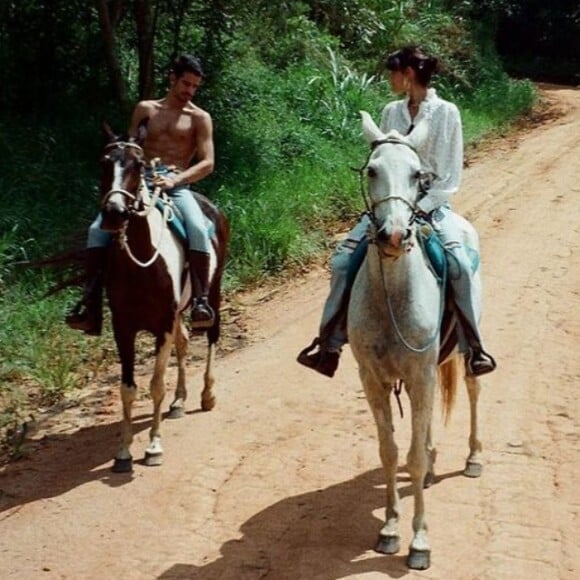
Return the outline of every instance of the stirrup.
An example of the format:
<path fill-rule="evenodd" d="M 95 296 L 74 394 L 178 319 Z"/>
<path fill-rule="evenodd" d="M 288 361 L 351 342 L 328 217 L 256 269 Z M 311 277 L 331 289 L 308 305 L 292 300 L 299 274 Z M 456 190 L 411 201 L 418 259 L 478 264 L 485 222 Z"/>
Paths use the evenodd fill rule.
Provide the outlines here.
<path fill-rule="evenodd" d="M 494 371 L 497 367 L 495 359 L 489 354 L 482 349 L 470 350 L 465 356 L 465 363 L 466 371 L 468 376 L 479 376 L 487 374 Z"/>
<path fill-rule="evenodd" d="M 191 328 L 197 330 L 202 329 L 208 329 L 212 327 L 215 321 L 215 313 L 205 298 L 194 299 L 191 311 Z"/>

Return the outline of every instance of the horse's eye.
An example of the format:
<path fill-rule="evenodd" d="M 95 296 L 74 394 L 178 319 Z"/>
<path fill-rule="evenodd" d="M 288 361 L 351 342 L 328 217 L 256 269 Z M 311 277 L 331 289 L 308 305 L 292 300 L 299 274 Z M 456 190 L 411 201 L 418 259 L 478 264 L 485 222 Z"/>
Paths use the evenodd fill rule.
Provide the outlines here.
<path fill-rule="evenodd" d="M 368 177 L 370 178 L 374 178 L 377 176 L 377 172 L 375 168 L 373 167 L 368 167 L 367 172 Z"/>

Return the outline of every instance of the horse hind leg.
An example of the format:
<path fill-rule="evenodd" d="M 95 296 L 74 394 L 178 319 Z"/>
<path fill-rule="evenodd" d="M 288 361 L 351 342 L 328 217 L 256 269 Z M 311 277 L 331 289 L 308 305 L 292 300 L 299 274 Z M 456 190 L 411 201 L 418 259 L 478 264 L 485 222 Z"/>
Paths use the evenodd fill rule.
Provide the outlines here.
<path fill-rule="evenodd" d="M 465 378 L 469 398 L 470 410 L 470 426 L 469 447 L 470 451 L 466 463 L 464 475 L 468 477 L 475 478 L 482 476 L 483 464 L 481 459 L 482 445 L 479 438 L 478 425 L 478 401 L 481 388 L 480 380 L 477 377 L 467 376 Z"/>
<path fill-rule="evenodd" d="M 116 473 L 127 473 L 133 471 L 133 459 L 130 450 L 133 441 L 132 420 L 132 406 L 136 397 L 136 385 L 122 383 L 121 388 L 121 395 L 123 410 L 123 414 L 121 438 L 121 445 L 114 459 L 112 471 Z"/>
<path fill-rule="evenodd" d="M 174 333 L 177 359 L 178 363 L 178 376 L 176 389 L 174 399 L 169 408 L 168 418 L 174 419 L 181 418 L 185 415 L 185 402 L 187 398 L 186 369 L 186 359 L 189 343 L 189 339 L 187 331 L 181 316 L 177 317 Z"/>
<path fill-rule="evenodd" d="M 209 341 L 206 356 L 206 367 L 204 373 L 204 388 L 201 397 L 201 407 L 203 411 L 210 411 L 215 407 L 216 399 L 213 393 L 213 387 L 215 380 L 213 373 L 213 361 L 215 353 L 215 343 Z"/>
<path fill-rule="evenodd" d="M 219 339 L 221 326 L 221 285 L 222 271 L 219 265 L 218 269 L 212 282 L 209 295 L 209 301 L 215 313 L 215 318 L 213 326 L 207 332 L 208 346 L 206 356 L 206 367 L 204 373 L 204 387 L 201 397 L 201 407 L 203 411 L 210 411 L 215 407 L 216 399 L 213 393 L 213 388 L 215 381 L 213 373 L 213 362 L 215 355 L 215 346 Z M 218 261 L 223 265 L 224 256 L 218 256 Z"/>
<path fill-rule="evenodd" d="M 149 436 L 150 441 L 145 453 L 144 463 L 148 466 L 157 466 L 162 464 L 163 452 L 160 429 L 161 421 L 161 406 L 165 396 L 165 374 L 173 344 L 173 334 L 166 333 L 162 341 L 158 339 L 157 352 L 153 374 L 150 384 L 150 392 L 153 403 L 153 418 Z"/>
<path fill-rule="evenodd" d="M 432 486 L 435 481 L 435 464 L 437 455 L 437 451 L 435 447 L 433 447 L 432 440 L 432 425 L 429 425 L 426 444 L 426 451 L 428 463 L 427 466 L 427 470 L 424 481 L 424 488 L 426 489 Z"/>

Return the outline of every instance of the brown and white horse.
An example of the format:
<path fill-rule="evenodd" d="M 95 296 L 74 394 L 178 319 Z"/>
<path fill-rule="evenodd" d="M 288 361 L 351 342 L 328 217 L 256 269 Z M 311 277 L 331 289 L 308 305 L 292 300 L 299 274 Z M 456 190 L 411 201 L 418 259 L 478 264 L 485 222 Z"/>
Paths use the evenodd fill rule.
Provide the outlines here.
<path fill-rule="evenodd" d="M 168 223 L 173 218 L 173 208 L 162 199 L 162 211 L 157 210 L 159 190 L 152 195 L 145 183 L 146 162 L 141 144 L 145 136 L 145 128 L 141 128 L 137 139 L 120 140 L 106 127 L 108 141 L 101 160 L 102 228 L 114 233 L 114 240 L 109 249 L 105 280 L 105 285 L 112 317 L 113 330 L 122 368 L 121 394 L 123 409 L 122 440 L 114 461 L 113 472 L 127 472 L 133 470 L 130 447 L 133 441 L 132 408 L 137 388 L 134 378 L 135 343 L 137 332 L 147 331 L 156 338 L 156 361 L 149 389 L 153 402 L 153 416 L 149 445 L 145 454 L 145 465 L 161 465 L 163 451 L 160 432 L 161 407 L 166 391 L 164 376 L 174 343 L 178 362 L 177 386 L 169 417 L 183 416 L 186 397 L 186 360 L 188 337 L 182 314 L 191 301 L 191 283 L 187 271 L 184 242 L 171 230 Z M 203 196 L 195 194 L 206 216 L 212 236 L 210 303 L 216 314 L 215 324 L 207 331 L 208 346 L 201 404 L 202 410 L 207 411 L 214 407 L 212 360 L 220 332 L 221 283 L 229 236 L 229 225 L 223 214 Z"/>

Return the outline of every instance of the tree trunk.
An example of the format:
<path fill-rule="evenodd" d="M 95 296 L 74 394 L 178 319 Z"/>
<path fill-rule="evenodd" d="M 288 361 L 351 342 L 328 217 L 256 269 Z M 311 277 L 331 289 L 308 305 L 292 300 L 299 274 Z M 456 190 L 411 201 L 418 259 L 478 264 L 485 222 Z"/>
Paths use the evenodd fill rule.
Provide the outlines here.
<path fill-rule="evenodd" d="M 139 65 L 139 95 L 141 99 L 147 99 L 153 97 L 154 87 L 154 42 L 157 19 L 158 7 L 158 2 L 151 2 L 151 0 L 135 0 L 135 17 L 137 29 Z"/>
<path fill-rule="evenodd" d="M 123 0 L 117 0 L 113 3 L 112 12 L 109 9 L 109 2 L 106 0 L 95 0 L 103 42 L 114 97 L 121 106 L 125 108 L 128 106 L 127 90 L 126 85 L 119 62 L 116 45 L 115 28 L 119 18 L 121 6 Z"/>

